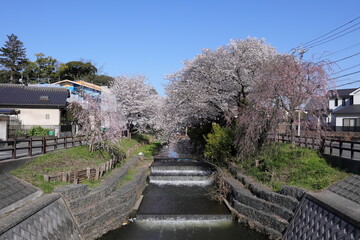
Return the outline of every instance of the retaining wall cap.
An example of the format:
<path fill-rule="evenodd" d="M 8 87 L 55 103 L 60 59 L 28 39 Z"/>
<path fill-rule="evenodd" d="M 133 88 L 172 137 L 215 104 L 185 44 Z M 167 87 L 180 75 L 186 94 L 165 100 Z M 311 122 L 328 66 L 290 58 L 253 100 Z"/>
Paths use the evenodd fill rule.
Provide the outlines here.
<path fill-rule="evenodd" d="M 306 197 L 324 207 L 330 211 L 359 228 L 360 228 L 360 205 L 341 196 L 337 194 L 327 190 L 319 193 L 310 193 L 306 195 Z"/>
<path fill-rule="evenodd" d="M 28 205 L 24 206 L 19 209 L 12 212 L 5 216 L 0 219 L 0 235 L 34 214 L 58 199 L 61 198 L 61 194 L 48 194 L 50 195 L 45 195 L 40 197 L 35 201 Z"/>

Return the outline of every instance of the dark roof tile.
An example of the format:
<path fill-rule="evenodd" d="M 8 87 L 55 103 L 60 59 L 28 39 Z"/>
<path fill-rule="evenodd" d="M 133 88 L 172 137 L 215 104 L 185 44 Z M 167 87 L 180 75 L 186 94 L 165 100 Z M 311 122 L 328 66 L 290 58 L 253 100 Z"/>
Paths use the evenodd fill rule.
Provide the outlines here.
<path fill-rule="evenodd" d="M 360 114 L 360 105 L 352 105 L 344 108 L 342 108 L 338 110 L 333 110 L 333 114 Z"/>
<path fill-rule="evenodd" d="M 63 107 L 66 105 L 66 101 L 69 96 L 69 92 L 66 88 L 52 87 L 54 88 L 44 87 L 40 87 L 26 86 L 18 84 L 0 84 L 0 106 L 34 106 L 34 105 L 55 107 Z"/>

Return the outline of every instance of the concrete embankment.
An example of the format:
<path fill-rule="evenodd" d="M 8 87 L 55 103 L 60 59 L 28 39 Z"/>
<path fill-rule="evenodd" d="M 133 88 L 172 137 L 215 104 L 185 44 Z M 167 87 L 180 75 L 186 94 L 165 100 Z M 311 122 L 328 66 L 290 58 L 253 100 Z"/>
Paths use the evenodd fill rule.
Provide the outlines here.
<path fill-rule="evenodd" d="M 54 194 L 44 195 L 29 203 L 3 215 L 0 220 L 0 240 L 12 239 L 95 239 L 107 232 L 120 226 L 128 219 L 142 192 L 146 185 L 146 179 L 148 175 L 148 165 L 141 166 L 137 167 L 137 171 L 125 180 L 124 178 L 130 170 L 139 160 L 139 156 L 134 156 L 119 168 L 113 170 L 111 174 L 102 182 L 101 186 L 91 189 L 86 184 L 74 184 L 61 187 L 55 190 Z"/>
<path fill-rule="evenodd" d="M 238 220 L 245 223 L 259 231 L 266 234 L 272 239 L 284 239 L 288 240 L 305 239 L 360 239 L 360 177 L 356 175 L 335 184 L 323 191 L 316 193 L 311 193 L 295 187 L 284 186 L 279 193 L 273 192 L 266 187 L 252 179 L 252 178 L 241 173 L 234 166 L 230 166 L 229 169 L 232 175 L 224 178 L 230 189 L 230 193 L 227 200 L 233 213 L 237 215 Z"/>

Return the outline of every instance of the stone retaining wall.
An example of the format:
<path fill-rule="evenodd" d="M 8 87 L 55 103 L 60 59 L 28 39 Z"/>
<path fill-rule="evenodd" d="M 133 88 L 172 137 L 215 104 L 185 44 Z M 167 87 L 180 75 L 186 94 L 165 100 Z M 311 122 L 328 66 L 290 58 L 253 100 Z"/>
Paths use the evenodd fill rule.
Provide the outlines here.
<path fill-rule="evenodd" d="M 10 214 L 0 219 L 0 240 L 8 240 L 17 239 L 21 240 L 36 239 L 61 239 L 78 240 L 82 239 L 80 233 L 63 200 L 59 194 L 51 194 L 39 198 L 31 204 L 21 208 Z"/>
<path fill-rule="evenodd" d="M 56 191 L 62 194 L 74 217 L 84 238 L 89 239 L 95 239 L 100 236 L 109 231 L 118 228 L 127 220 L 133 209 L 137 200 L 146 186 L 146 181 L 148 174 L 148 165 L 138 169 L 136 174 L 131 181 L 122 181 L 122 180 L 130 168 L 134 166 L 138 160 L 138 156 L 134 156 L 119 169 L 114 169 L 110 177 L 108 177 L 101 186 L 90 191 L 86 185 L 70 185 L 59 188 Z"/>
<path fill-rule="evenodd" d="M 251 178 L 241 173 L 233 166 L 228 166 L 232 176 L 225 177 L 225 181 L 230 188 L 230 193 L 227 200 L 229 205 L 240 221 L 247 224 L 251 227 L 267 235 L 272 239 L 279 239 L 282 237 L 282 233 L 287 229 L 289 222 L 292 218 L 296 209 L 299 204 L 299 200 L 304 193 L 302 190 L 292 187 L 284 187 L 282 192 L 280 193 L 273 192 L 263 185 L 255 181 Z"/>
<path fill-rule="evenodd" d="M 284 236 L 283 240 L 295 240 L 299 239 L 320 240 L 334 239 L 355 240 L 360 239 L 360 228 L 343 219 L 337 214 L 327 208 L 326 204 L 320 202 L 315 198 L 311 197 L 310 195 L 306 195 L 301 203 L 301 205 L 289 226 Z"/>

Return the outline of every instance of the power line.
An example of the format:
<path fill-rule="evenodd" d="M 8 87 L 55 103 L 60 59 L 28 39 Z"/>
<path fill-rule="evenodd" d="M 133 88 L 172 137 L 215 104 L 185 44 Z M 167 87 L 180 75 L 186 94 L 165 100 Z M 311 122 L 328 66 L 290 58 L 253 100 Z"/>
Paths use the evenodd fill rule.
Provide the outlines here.
<path fill-rule="evenodd" d="M 344 72 L 353 68 L 354 68 L 358 66 L 360 66 L 360 64 L 356 64 L 356 65 L 350 67 L 339 71 L 335 73 L 331 74 L 332 75 L 338 74 L 339 73 Z"/>
<path fill-rule="evenodd" d="M 342 25 L 329 32 L 322 35 L 312 40 L 305 43 L 304 44 L 304 45 L 308 45 L 313 42 L 330 34 L 336 31 L 349 24 L 355 21 L 360 18 L 360 16 L 357 17 Z"/>
<path fill-rule="evenodd" d="M 360 52 L 357 53 L 344 58 L 331 62 L 326 65 L 339 62 L 353 57 L 359 55 L 360 55 Z"/>
<path fill-rule="evenodd" d="M 334 55 L 335 55 L 341 52 L 352 48 L 356 46 L 360 45 L 360 43 L 356 43 L 358 44 L 355 44 L 345 48 L 332 53 L 326 54 L 320 57 L 319 57 L 315 59 L 320 59 Z"/>
<path fill-rule="evenodd" d="M 348 74 L 342 75 L 331 79 L 337 79 L 348 76 L 353 75 L 359 73 L 360 73 L 360 71 L 356 71 L 358 72 L 353 72 Z"/>
<path fill-rule="evenodd" d="M 360 82 L 360 80 L 355 80 L 355 81 L 344 84 L 343 84 L 336 86 L 336 88 L 348 85 L 355 83 Z"/>
<path fill-rule="evenodd" d="M 345 33 L 341 35 L 330 39 L 326 41 L 324 41 L 314 45 L 306 46 L 309 48 L 313 48 L 317 46 L 321 45 L 334 40 L 346 35 L 351 33 L 355 31 L 360 29 L 360 27 L 359 27 L 355 29 L 354 29 L 351 31 Z"/>

